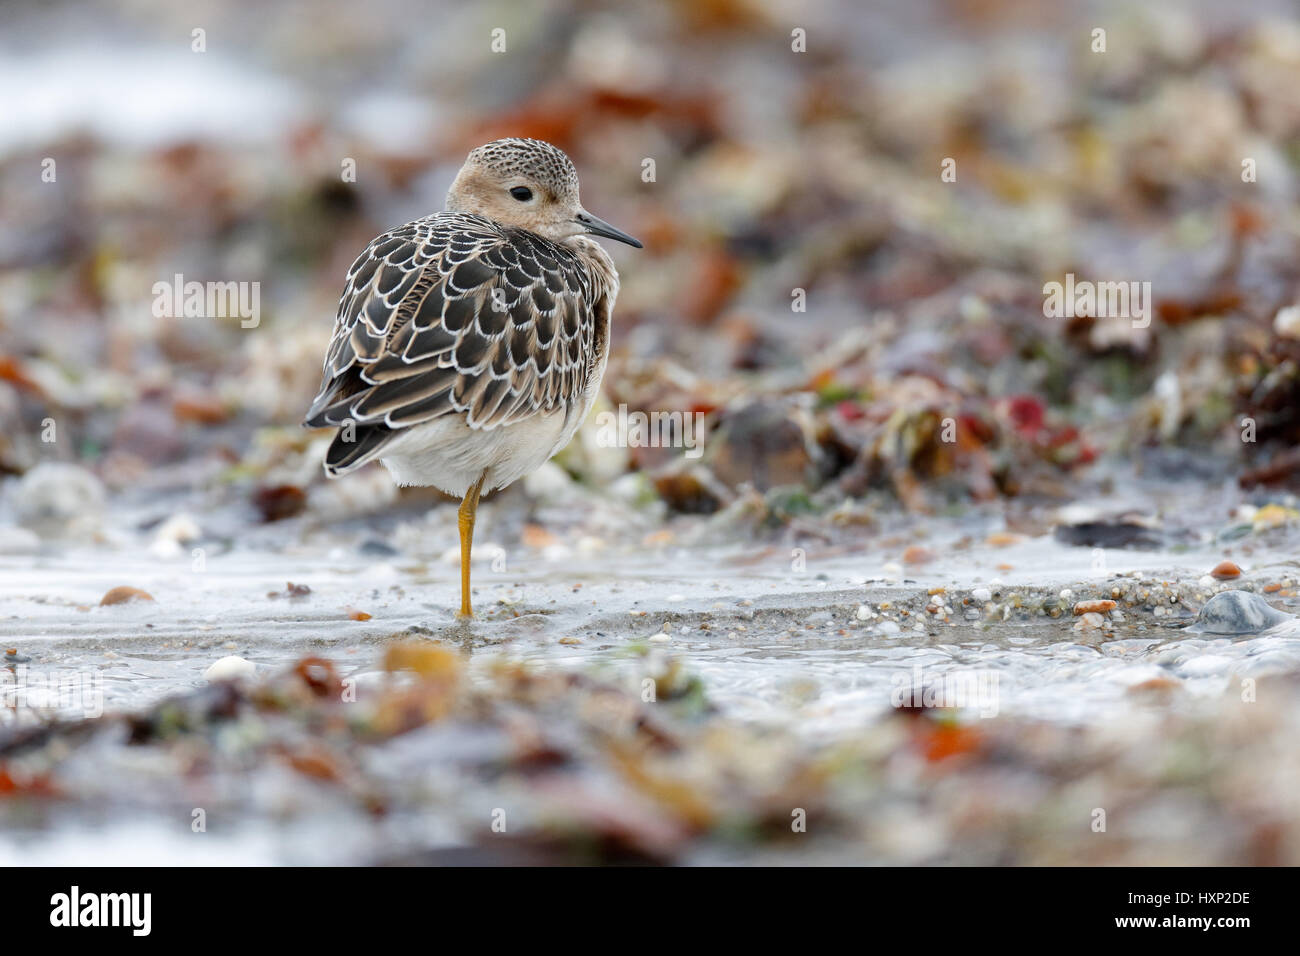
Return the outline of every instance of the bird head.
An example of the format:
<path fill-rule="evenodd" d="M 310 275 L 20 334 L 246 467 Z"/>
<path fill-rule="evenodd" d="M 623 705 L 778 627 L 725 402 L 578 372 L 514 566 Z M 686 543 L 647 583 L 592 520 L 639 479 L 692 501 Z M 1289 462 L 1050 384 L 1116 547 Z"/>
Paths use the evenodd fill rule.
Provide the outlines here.
<path fill-rule="evenodd" d="M 642 248 L 641 242 L 585 210 L 580 202 L 577 172 L 568 156 L 555 146 L 540 140 L 517 138 L 495 140 L 472 150 L 452 185 L 447 196 L 447 211 L 481 215 L 506 225 L 528 230 L 556 242 L 561 242 L 579 235 L 601 236 Z"/>

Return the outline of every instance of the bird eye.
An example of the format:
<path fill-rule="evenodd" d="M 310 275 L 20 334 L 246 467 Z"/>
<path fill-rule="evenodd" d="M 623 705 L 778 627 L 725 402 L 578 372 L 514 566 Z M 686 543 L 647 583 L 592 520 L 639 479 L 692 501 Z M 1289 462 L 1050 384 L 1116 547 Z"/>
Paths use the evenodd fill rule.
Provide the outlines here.
<path fill-rule="evenodd" d="M 532 198 L 533 194 L 529 188 L 524 186 L 518 186 L 509 190 L 510 194 L 517 200 L 521 202 L 526 202 Z"/>

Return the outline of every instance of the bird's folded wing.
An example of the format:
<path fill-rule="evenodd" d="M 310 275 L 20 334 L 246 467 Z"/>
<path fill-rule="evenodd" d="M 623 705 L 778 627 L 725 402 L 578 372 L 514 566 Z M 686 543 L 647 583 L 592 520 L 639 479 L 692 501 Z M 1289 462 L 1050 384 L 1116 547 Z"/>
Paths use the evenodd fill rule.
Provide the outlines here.
<path fill-rule="evenodd" d="M 462 413 L 472 428 L 494 428 L 575 401 L 587 384 L 589 355 L 602 291 L 584 264 L 571 251 L 525 231 L 508 229 L 480 216 L 441 214 L 403 225 L 374 239 L 350 268 L 326 359 L 321 387 L 305 419 L 308 426 L 381 424 L 395 430 L 454 413 Z"/>

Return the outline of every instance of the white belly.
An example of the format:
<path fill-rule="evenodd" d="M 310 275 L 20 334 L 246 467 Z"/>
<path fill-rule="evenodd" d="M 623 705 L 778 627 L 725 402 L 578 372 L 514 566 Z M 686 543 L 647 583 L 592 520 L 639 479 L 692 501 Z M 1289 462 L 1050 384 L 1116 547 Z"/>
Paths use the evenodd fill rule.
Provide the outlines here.
<path fill-rule="evenodd" d="M 482 493 L 503 488 L 532 471 L 563 449 L 584 421 L 599 389 L 608 358 L 608 340 L 595 361 L 587 388 L 576 403 L 513 424 L 490 429 L 471 429 L 461 415 L 451 415 L 412 427 L 383 449 L 380 459 L 399 485 L 434 486 L 451 496 L 460 497 L 486 472 Z"/>
<path fill-rule="evenodd" d="M 483 493 L 504 487 L 537 468 L 566 445 L 582 419 L 576 414 L 567 417 L 563 408 L 513 424 L 491 429 L 471 429 L 461 416 L 448 416 L 423 425 L 413 426 L 383 450 L 381 460 L 399 485 L 433 486 L 450 495 L 460 497 L 486 472 Z"/>

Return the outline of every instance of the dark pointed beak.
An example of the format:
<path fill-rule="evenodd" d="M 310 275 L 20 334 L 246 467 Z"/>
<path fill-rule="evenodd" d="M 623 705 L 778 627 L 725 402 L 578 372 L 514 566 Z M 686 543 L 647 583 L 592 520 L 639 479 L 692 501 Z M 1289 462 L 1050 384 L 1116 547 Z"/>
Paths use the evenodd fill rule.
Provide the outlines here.
<path fill-rule="evenodd" d="M 616 240 L 630 245 L 636 248 L 643 248 L 643 243 L 618 229 L 601 219 L 583 211 L 577 215 L 577 222 L 585 228 L 587 232 L 591 234 Z"/>

